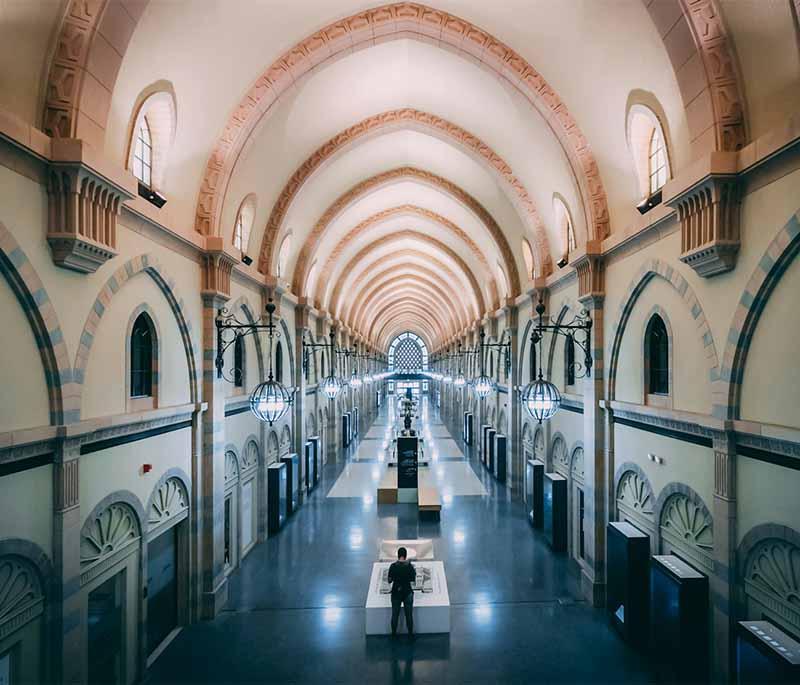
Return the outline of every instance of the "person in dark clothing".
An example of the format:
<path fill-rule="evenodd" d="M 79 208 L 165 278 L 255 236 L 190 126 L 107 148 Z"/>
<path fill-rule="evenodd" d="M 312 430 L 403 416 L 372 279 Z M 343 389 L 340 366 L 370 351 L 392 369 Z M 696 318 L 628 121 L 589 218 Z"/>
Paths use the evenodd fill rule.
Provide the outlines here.
<path fill-rule="evenodd" d="M 407 549 L 401 546 L 398 550 L 398 561 L 391 563 L 388 574 L 388 580 L 392 585 L 391 593 L 392 613 L 391 622 L 392 636 L 395 637 L 397 633 L 397 627 L 401 605 L 403 606 L 406 624 L 409 635 L 413 638 L 414 634 L 413 627 L 413 592 L 412 585 L 416 578 L 416 571 L 414 567 L 407 559 Z"/>

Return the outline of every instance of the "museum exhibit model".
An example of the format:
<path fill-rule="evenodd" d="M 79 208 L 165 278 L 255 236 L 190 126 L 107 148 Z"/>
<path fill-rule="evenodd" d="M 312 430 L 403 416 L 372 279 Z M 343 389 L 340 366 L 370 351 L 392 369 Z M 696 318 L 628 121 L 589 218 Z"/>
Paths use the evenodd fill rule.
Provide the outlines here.
<path fill-rule="evenodd" d="M 413 563 L 416 571 L 416 579 L 412 587 L 414 595 L 413 617 L 415 634 L 450 633 L 450 602 L 443 561 L 435 561 L 432 539 L 414 539 L 409 540 L 382 540 L 379 544 L 379 561 L 373 563 L 365 609 L 365 631 L 367 635 L 387 635 L 391 633 L 391 586 L 388 581 L 389 566 L 397 559 L 397 551 L 401 546 L 406 548 L 409 561 Z M 406 632 L 404 615 L 401 611 L 398 632 Z"/>

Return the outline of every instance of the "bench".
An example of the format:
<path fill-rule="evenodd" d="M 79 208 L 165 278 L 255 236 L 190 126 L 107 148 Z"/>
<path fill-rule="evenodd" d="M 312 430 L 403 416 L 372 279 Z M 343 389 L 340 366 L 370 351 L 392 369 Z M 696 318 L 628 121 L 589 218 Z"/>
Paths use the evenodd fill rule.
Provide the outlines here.
<path fill-rule="evenodd" d="M 442 506 L 440 494 L 436 487 L 428 485 L 418 487 L 418 508 L 420 515 L 428 516 L 435 519 L 439 519 Z"/>
<path fill-rule="evenodd" d="M 384 474 L 377 488 L 377 504 L 396 504 L 398 495 L 397 490 L 397 473 L 396 469 L 387 469 Z"/>

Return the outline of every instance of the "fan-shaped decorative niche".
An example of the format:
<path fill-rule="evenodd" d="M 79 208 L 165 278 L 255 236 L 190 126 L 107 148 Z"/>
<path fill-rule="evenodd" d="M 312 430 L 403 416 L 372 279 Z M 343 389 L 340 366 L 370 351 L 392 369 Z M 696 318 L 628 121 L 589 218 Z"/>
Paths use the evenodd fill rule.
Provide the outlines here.
<path fill-rule="evenodd" d="M 35 568 L 23 558 L 12 555 L 0 557 L 0 641 L 42 614 L 44 609 L 44 595 L 40 578 Z"/>
<path fill-rule="evenodd" d="M 553 469 L 557 472 L 566 477 L 569 475 L 569 458 L 566 444 L 563 438 L 559 435 L 554 438 L 551 449 Z"/>
<path fill-rule="evenodd" d="M 700 568 L 709 571 L 713 570 L 713 523 L 711 515 L 705 506 L 685 493 L 676 493 L 668 497 L 661 510 L 660 523 L 661 545 L 663 553 L 675 552 Z"/>
<path fill-rule="evenodd" d="M 747 604 L 747 616 L 753 618 L 761 618 L 765 615 L 794 634 L 800 633 L 800 547 L 788 541 L 775 538 L 768 538 L 757 544 L 748 555 L 745 565 L 744 587 Z"/>
<path fill-rule="evenodd" d="M 95 518 L 85 524 L 81 537 L 80 550 L 81 584 L 85 584 L 114 564 L 138 550 L 141 532 L 137 515 L 130 506 L 122 502 L 116 502 L 103 509 Z"/>
<path fill-rule="evenodd" d="M 578 447 L 573 451 L 572 458 L 572 462 L 570 472 L 573 479 L 577 484 L 581 485 L 584 483 L 585 471 L 585 464 L 584 451 L 582 447 Z"/>
<path fill-rule="evenodd" d="M 534 458 L 543 462 L 545 461 L 545 444 L 544 433 L 541 428 L 538 427 L 534 435 Z"/>
<path fill-rule="evenodd" d="M 645 532 L 652 534 L 654 527 L 653 513 L 654 499 L 652 489 L 649 482 L 644 475 L 632 470 L 627 470 L 622 475 L 618 483 L 616 499 L 618 519 L 627 521 Z"/>
<path fill-rule="evenodd" d="M 280 456 L 283 457 L 288 456 L 291 451 L 291 432 L 288 426 L 284 426 L 282 430 L 281 435 L 279 451 Z"/>
<path fill-rule="evenodd" d="M 277 433 L 273 431 L 269 435 L 267 441 L 267 449 L 266 451 L 268 463 L 273 463 L 277 461 L 279 457 L 279 442 Z"/>
<path fill-rule="evenodd" d="M 224 483 L 226 488 L 235 485 L 239 479 L 239 465 L 235 453 L 229 450 L 225 454 L 225 462 Z"/>
<path fill-rule="evenodd" d="M 242 471 L 248 471 L 257 467 L 259 456 L 259 449 L 257 443 L 251 439 L 246 444 L 242 454 Z"/>
<path fill-rule="evenodd" d="M 167 527 L 188 514 L 189 504 L 189 496 L 183 483 L 178 477 L 170 477 L 160 485 L 151 500 L 148 516 L 148 524 L 150 531 L 156 530 Z"/>

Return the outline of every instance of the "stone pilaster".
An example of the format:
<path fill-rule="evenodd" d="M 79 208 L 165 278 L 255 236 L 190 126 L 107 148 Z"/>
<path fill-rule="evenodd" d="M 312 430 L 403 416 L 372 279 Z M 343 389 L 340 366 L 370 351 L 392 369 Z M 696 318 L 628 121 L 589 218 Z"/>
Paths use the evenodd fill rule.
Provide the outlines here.
<path fill-rule="evenodd" d="M 588 252 L 577 259 L 574 265 L 578 274 L 579 301 L 588 312 L 592 321 L 590 352 L 593 364 L 591 374 L 584 379 L 583 399 L 584 419 L 583 439 L 585 460 L 585 516 L 584 521 L 585 543 L 585 565 L 581 565 L 583 593 L 596 606 L 602 606 L 605 601 L 605 541 L 607 517 L 607 481 L 604 428 L 604 418 L 599 404 L 603 396 L 604 365 L 603 360 L 604 300 L 604 263 L 591 243 Z"/>
<path fill-rule="evenodd" d="M 522 444 L 522 408 L 517 387 L 522 384 L 521 373 L 520 339 L 519 330 L 519 311 L 517 306 L 508 305 L 505 310 L 506 329 L 509 335 L 511 363 L 509 376 L 506 380 L 508 389 L 508 413 L 507 417 L 508 427 L 503 426 L 502 430 L 509 432 L 507 444 L 510 451 L 510 463 L 507 469 L 513 496 L 523 497 L 525 465 Z"/>
<path fill-rule="evenodd" d="M 208 619 L 215 617 L 226 603 L 228 588 L 223 568 L 224 558 L 224 474 L 225 416 L 225 380 L 218 377 L 215 365 L 218 348 L 215 322 L 219 309 L 230 299 L 230 278 L 235 259 L 225 252 L 222 238 L 209 236 L 203 260 L 202 279 L 203 321 L 203 399 L 208 404 L 202 427 L 201 480 L 194 486 L 201 491 L 202 545 L 201 557 L 202 617 Z"/>
<path fill-rule="evenodd" d="M 303 475 L 305 470 L 304 445 L 309 436 L 306 435 L 305 415 L 306 411 L 306 380 L 303 370 L 303 342 L 308 326 L 310 306 L 304 303 L 295 305 L 295 318 L 294 359 L 295 360 L 294 377 L 296 381 L 293 408 L 295 429 L 293 434 L 294 438 L 294 450 L 300 457 L 301 471 Z"/>
<path fill-rule="evenodd" d="M 80 547 L 81 513 L 79 498 L 80 469 L 79 446 L 77 442 L 60 441 L 56 447 L 53 471 L 53 553 L 52 642 L 52 676 L 54 681 L 71 685 L 86 682 L 85 663 L 86 627 L 82 615 L 80 571 Z"/>
<path fill-rule="evenodd" d="M 718 433 L 713 440 L 715 476 L 713 506 L 714 536 L 714 572 L 710 579 L 710 590 L 712 610 L 712 679 L 716 682 L 729 682 L 734 670 L 735 651 L 734 647 L 735 631 L 733 607 L 735 600 L 737 524 L 736 442 L 732 433 Z"/>

